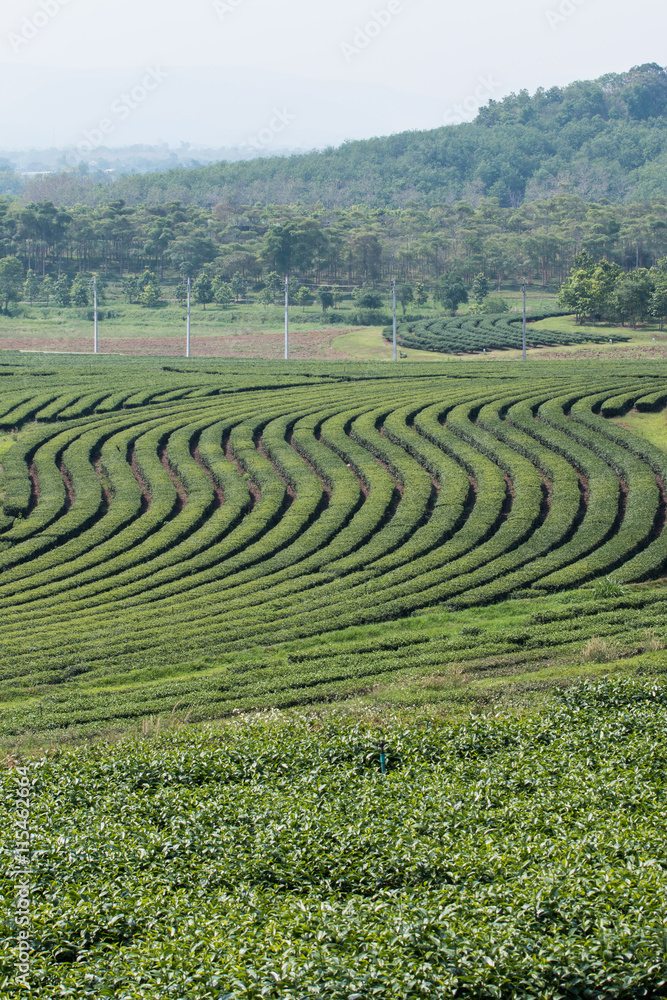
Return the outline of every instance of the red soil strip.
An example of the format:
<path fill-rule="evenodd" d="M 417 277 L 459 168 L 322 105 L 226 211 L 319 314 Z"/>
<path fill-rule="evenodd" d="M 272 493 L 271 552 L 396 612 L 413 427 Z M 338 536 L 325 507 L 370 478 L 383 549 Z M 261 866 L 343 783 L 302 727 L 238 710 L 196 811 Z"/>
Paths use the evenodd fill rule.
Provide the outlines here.
<path fill-rule="evenodd" d="M 211 482 L 216 500 L 217 507 L 223 506 L 225 499 L 224 492 L 222 488 L 216 484 L 212 474 L 201 458 L 199 452 L 199 445 L 198 442 L 194 449 L 191 448 L 191 454 L 194 460 Z"/>
<path fill-rule="evenodd" d="M 223 449 L 226 459 L 231 462 L 239 475 L 245 479 L 246 475 L 245 471 L 236 458 L 231 448 L 230 443 L 229 432 L 224 436 Z M 261 492 L 255 483 L 251 479 L 247 479 L 246 483 L 249 489 L 251 496 L 252 506 L 254 507 L 261 497 Z"/>
<path fill-rule="evenodd" d="M 330 500 L 332 495 L 332 489 L 319 473 L 309 460 L 293 445 L 293 432 L 290 430 L 287 437 L 287 442 L 293 449 L 299 457 L 317 477 L 321 484 L 323 492 L 328 497 L 327 504 Z"/>
<path fill-rule="evenodd" d="M 284 333 L 272 333 L 242 332 L 212 336 L 198 335 L 194 331 L 191 345 L 192 357 L 284 360 Z M 122 338 L 102 335 L 99 347 L 102 354 L 149 355 L 163 357 L 179 357 L 185 355 L 185 337 L 166 337 Z M 352 356 L 332 348 L 333 341 L 350 330 L 346 327 L 295 332 L 291 333 L 290 352 L 294 360 L 354 360 Z M 15 336 L 0 339 L 0 349 L 24 351 L 91 354 L 92 338 Z"/>
<path fill-rule="evenodd" d="M 262 443 L 261 437 L 258 437 L 255 443 L 258 453 L 264 457 L 271 465 L 279 479 L 282 481 L 285 486 L 286 492 L 292 503 L 297 498 L 294 488 L 280 471 L 276 464 L 267 452 Z"/>
<path fill-rule="evenodd" d="M 31 513 L 37 505 L 41 492 L 36 466 L 34 462 L 32 462 L 29 468 L 29 477 L 31 481 L 31 495 L 27 513 Z"/>
<path fill-rule="evenodd" d="M 661 505 L 654 529 L 656 538 L 661 536 L 667 525 L 667 488 L 664 482 L 660 476 L 656 474 L 655 478 L 659 488 L 661 496 Z"/>
<path fill-rule="evenodd" d="M 129 453 L 129 460 L 132 472 L 141 489 L 142 495 L 142 513 L 149 509 L 152 503 L 152 497 L 138 465 L 134 449 L 133 447 Z"/>
<path fill-rule="evenodd" d="M 65 491 L 66 495 L 65 500 L 65 511 L 69 511 L 73 504 L 75 499 L 74 491 L 70 472 L 66 468 L 62 459 L 60 459 L 58 463 L 58 468 L 65 486 Z"/>
<path fill-rule="evenodd" d="M 166 454 L 167 442 L 163 442 L 158 451 L 158 456 L 162 465 L 168 473 L 177 494 L 176 512 L 179 513 L 183 510 L 187 503 L 187 494 L 182 483 L 170 465 Z"/>
<path fill-rule="evenodd" d="M 365 500 L 369 495 L 370 490 L 351 463 L 346 463 L 346 467 L 350 470 L 357 480 L 359 485 L 360 490 Z M 317 441 L 323 443 L 325 447 L 329 447 L 326 442 L 322 440 L 321 430 L 319 427 L 315 436 Z M 331 449 L 336 455 L 335 449 Z"/>
<path fill-rule="evenodd" d="M 93 468 L 100 482 L 106 508 L 108 508 L 110 504 L 112 495 L 111 491 L 104 481 L 101 463 L 101 458 L 97 457 L 93 462 Z"/>

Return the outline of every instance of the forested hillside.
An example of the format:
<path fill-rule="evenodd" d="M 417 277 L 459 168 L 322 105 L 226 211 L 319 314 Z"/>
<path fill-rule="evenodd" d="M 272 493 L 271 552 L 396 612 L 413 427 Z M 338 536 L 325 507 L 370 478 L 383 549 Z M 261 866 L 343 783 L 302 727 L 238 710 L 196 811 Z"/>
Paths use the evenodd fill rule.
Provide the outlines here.
<path fill-rule="evenodd" d="M 396 207 L 415 202 L 424 207 L 465 200 L 474 205 L 486 197 L 497 197 L 502 207 L 516 207 L 523 202 L 543 199 L 565 190 L 589 201 L 627 202 L 667 197 L 667 72 L 657 64 L 646 64 L 622 74 L 609 74 L 597 80 L 537 91 L 532 97 L 525 90 L 482 108 L 474 122 L 347 143 L 338 148 L 309 154 L 212 165 L 199 169 L 180 169 L 123 178 L 108 185 L 72 172 L 34 181 L 25 189 L 29 200 L 47 198 L 66 205 L 84 201 L 91 204 L 122 198 L 129 204 L 155 205 L 175 200 L 198 205 L 319 204 L 329 208 L 363 204 L 375 207 Z"/>

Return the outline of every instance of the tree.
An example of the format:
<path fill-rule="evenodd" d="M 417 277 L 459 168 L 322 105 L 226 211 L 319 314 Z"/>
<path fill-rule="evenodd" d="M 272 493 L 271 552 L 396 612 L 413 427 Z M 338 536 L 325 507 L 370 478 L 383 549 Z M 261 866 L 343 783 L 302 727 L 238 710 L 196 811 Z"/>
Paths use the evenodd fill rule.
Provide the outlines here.
<path fill-rule="evenodd" d="M 501 314 L 509 311 L 510 307 L 506 300 L 497 294 L 488 296 L 483 303 L 483 312 L 487 314 Z"/>
<path fill-rule="evenodd" d="M 122 279 L 121 285 L 122 290 L 125 297 L 130 304 L 136 303 L 139 300 L 141 291 L 139 279 L 133 276 Z"/>
<path fill-rule="evenodd" d="M 289 274 L 293 271 L 305 271 L 311 268 L 315 260 L 326 257 L 329 247 L 329 236 L 321 230 L 318 223 L 311 219 L 296 219 L 271 226 L 265 236 L 262 254 L 263 258 L 272 262 L 276 270 L 284 274 Z"/>
<path fill-rule="evenodd" d="M 71 299 L 74 305 L 78 307 L 86 307 L 90 304 L 91 286 L 90 278 L 83 274 L 78 274 L 73 281 L 71 289 Z"/>
<path fill-rule="evenodd" d="M 637 320 L 643 321 L 645 315 L 650 312 L 655 289 L 655 282 L 653 277 L 647 269 L 639 268 L 622 277 L 616 286 L 614 293 L 614 304 L 617 314 L 623 323 L 630 321 L 635 329 Z"/>
<path fill-rule="evenodd" d="M 196 233 L 173 240 L 169 246 L 168 256 L 173 264 L 185 278 L 193 278 L 196 273 L 200 271 L 203 265 L 214 260 L 217 255 L 217 248 L 213 240 L 201 233 Z"/>
<path fill-rule="evenodd" d="M 310 291 L 307 287 L 302 285 L 296 291 L 294 298 L 295 303 L 303 307 L 303 312 L 305 315 L 305 307 L 313 303 L 313 297 Z"/>
<path fill-rule="evenodd" d="M 407 283 L 402 283 L 397 288 L 397 296 L 401 304 L 404 318 L 406 315 L 406 306 L 414 301 L 414 291 L 411 285 Z"/>
<path fill-rule="evenodd" d="M 417 303 L 418 307 L 423 307 L 428 301 L 428 293 L 423 282 L 419 281 L 415 285 L 414 291 L 416 304 Z"/>
<path fill-rule="evenodd" d="M 265 279 L 265 288 L 270 296 L 270 301 L 273 302 L 284 294 L 285 281 L 277 272 L 273 271 L 268 273 Z"/>
<path fill-rule="evenodd" d="M 655 289 L 651 305 L 651 312 L 653 316 L 659 319 L 661 331 L 663 329 L 665 317 L 667 317 L 667 280 L 658 278 Z"/>
<path fill-rule="evenodd" d="M 41 281 L 41 292 L 44 299 L 48 305 L 50 298 L 54 294 L 55 283 L 51 277 L 47 276 Z"/>
<path fill-rule="evenodd" d="M 140 281 L 140 289 L 139 300 L 142 306 L 146 308 L 157 308 L 161 300 L 161 290 L 156 276 L 154 273 L 146 271 Z"/>
<path fill-rule="evenodd" d="M 355 302 L 358 308 L 372 310 L 381 309 L 383 302 L 382 296 L 366 285 L 364 285 L 358 289 L 355 295 Z"/>
<path fill-rule="evenodd" d="M 450 273 L 446 273 L 438 280 L 434 294 L 434 300 L 440 304 L 454 315 L 460 304 L 464 304 L 468 302 L 468 292 L 461 278 L 457 275 Z"/>
<path fill-rule="evenodd" d="M 196 302 L 202 305 L 205 309 L 207 304 L 211 303 L 214 299 L 213 281 L 205 274 L 203 274 L 198 277 L 193 286 L 193 294 Z"/>
<path fill-rule="evenodd" d="M 237 303 L 241 299 L 243 299 L 246 293 L 246 282 L 241 273 L 237 271 L 232 277 L 230 285 L 234 299 Z"/>
<path fill-rule="evenodd" d="M 233 301 L 234 297 L 232 289 L 229 283 L 218 277 L 213 282 L 213 292 L 215 301 L 225 307 Z"/>
<path fill-rule="evenodd" d="M 63 273 L 58 279 L 55 285 L 54 292 L 54 299 L 58 306 L 65 307 L 69 307 L 71 303 L 71 287 L 69 278 Z"/>
<path fill-rule="evenodd" d="M 322 287 L 318 289 L 317 296 L 322 307 L 323 313 L 326 314 L 327 310 L 333 308 L 334 304 L 334 295 L 328 287 Z"/>
<path fill-rule="evenodd" d="M 614 307 L 614 293 L 623 273 L 619 266 L 603 260 L 596 263 L 586 250 L 575 256 L 572 271 L 561 287 L 559 293 L 558 302 L 561 307 L 574 312 L 578 322 L 583 322 L 586 317 L 593 319 L 609 315 Z"/>
<path fill-rule="evenodd" d="M 17 257 L 10 256 L 0 259 L 0 301 L 4 302 L 3 313 L 8 314 L 10 301 L 19 301 L 22 294 L 24 282 L 24 270 L 23 266 Z"/>
<path fill-rule="evenodd" d="M 489 282 L 483 272 L 479 272 L 474 278 L 472 284 L 471 295 L 473 302 L 480 307 L 484 300 L 487 296 L 489 292 Z"/>
<path fill-rule="evenodd" d="M 27 273 L 23 288 L 23 297 L 28 299 L 28 303 L 32 305 L 34 299 L 38 296 L 40 285 L 40 283 L 34 271 L 31 268 Z"/>

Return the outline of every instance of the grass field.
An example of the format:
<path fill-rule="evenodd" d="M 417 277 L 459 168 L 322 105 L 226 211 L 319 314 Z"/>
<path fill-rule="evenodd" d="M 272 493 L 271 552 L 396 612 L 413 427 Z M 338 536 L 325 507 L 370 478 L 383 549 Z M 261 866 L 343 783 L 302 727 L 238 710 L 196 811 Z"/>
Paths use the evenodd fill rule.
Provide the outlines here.
<path fill-rule="evenodd" d="M 29 994 L 48 1000 L 66 996 L 216 1000 L 413 1000 L 429 997 L 637 1000 L 665 995 L 664 894 L 667 626 L 667 450 L 665 446 L 667 363 L 619 354 L 603 360 L 493 360 L 331 361 L 231 360 L 4 353 L 0 357 L 0 735 L 7 756 L 0 783 L 0 843 L 16 863 L 17 775 L 28 774 L 32 847 Z M 8 867 L 0 876 L 0 998 L 27 995 L 16 974 L 16 879 Z"/>
<path fill-rule="evenodd" d="M 284 314 L 281 307 L 252 303 L 227 306 L 192 307 L 192 356 L 279 360 L 284 355 Z M 100 346 L 101 353 L 167 356 L 185 353 L 185 309 L 172 302 L 157 310 L 124 303 L 116 290 L 101 311 Z M 76 353 L 89 353 L 92 349 L 92 324 L 89 310 L 22 303 L 13 316 L 0 316 L 0 349 Z M 392 352 L 379 327 L 331 326 L 317 306 L 291 308 L 291 354 L 297 360 L 391 360 Z M 606 343 L 555 348 L 537 347 L 529 351 L 530 357 L 604 359 L 622 353 L 623 357 L 640 359 L 667 358 L 667 335 L 648 325 L 636 331 L 613 327 L 578 327 L 572 319 L 561 317 L 536 324 L 536 328 L 561 329 L 566 335 L 583 329 L 596 339 L 603 335 Z M 529 294 L 529 315 L 557 308 L 555 296 L 536 290 Z M 459 355 L 409 349 L 401 362 L 445 360 Z M 488 351 L 486 360 L 517 358 L 518 350 Z M 521 295 L 511 289 L 502 293 L 515 312 L 521 308 Z M 419 310 L 426 317 L 436 317 L 440 312 L 430 304 Z M 348 303 L 339 310 L 342 316 L 353 311 Z M 467 307 L 462 307 L 461 316 L 467 315 Z M 621 344 L 618 337 L 629 338 Z"/>

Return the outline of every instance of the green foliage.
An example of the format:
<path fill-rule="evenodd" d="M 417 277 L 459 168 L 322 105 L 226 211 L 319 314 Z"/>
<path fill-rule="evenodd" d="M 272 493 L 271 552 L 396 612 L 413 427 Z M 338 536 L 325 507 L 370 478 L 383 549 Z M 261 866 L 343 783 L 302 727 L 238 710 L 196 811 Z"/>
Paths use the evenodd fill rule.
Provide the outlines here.
<path fill-rule="evenodd" d="M 665 576 L 667 545 L 660 484 L 667 480 L 666 453 L 607 419 L 629 409 L 665 406 L 667 374 L 661 362 L 521 365 L 515 362 L 420 364 L 283 363 L 112 357 L 30 357 L 8 354 L 0 381 L 0 430 L 21 432 L 3 454 L 2 512 L 0 518 L 3 732 L 106 726 L 115 718 L 135 720 L 184 698 L 199 720 L 260 707 L 318 703 L 369 690 L 413 670 L 450 674 L 463 663 L 472 675 L 560 657 L 579 663 L 585 642 L 599 636 L 624 654 L 645 650 L 647 629 L 665 635 L 662 591 L 587 592 L 561 621 L 547 598 L 538 622 L 525 620 L 521 628 L 486 627 L 476 642 L 458 635 L 449 616 L 531 594 L 557 594 L 612 575 L 623 587 Z M 413 614 L 439 608 L 440 629 L 411 624 Z M 346 628 L 373 630 L 346 641 Z"/>
<path fill-rule="evenodd" d="M 608 598 L 621 597 L 625 593 L 625 589 L 619 581 L 611 577 L 608 577 L 597 582 L 594 589 L 596 597 L 603 600 Z"/>
<path fill-rule="evenodd" d="M 130 304 L 136 303 L 140 299 L 141 289 L 138 277 L 130 276 L 123 279 L 122 286 L 123 295 Z"/>
<path fill-rule="evenodd" d="M 8 313 L 10 302 L 19 301 L 22 295 L 25 277 L 24 269 L 19 259 L 13 256 L 9 256 L 0 259 L 0 302 L 4 312 Z"/>
<path fill-rule="evenodd" d="M 662 903 L 667 886 L 664 860 L 667 697 L 663 683 L 602 681 L 571 687 L 545 713 L 525 719 L 484 716 L 426 729 L 419 718 L 378 729 L 370 720 L 354 726 L 321 717 L 248 719 L 217 734 L 188 732 L 48 754 L 30 763 L 33 884 L 30 993 L 36 997 L 117 995 L 138 1000 L 187 995 L 222 1000 L 322 997 L 331 1000 L 449 996 L 556 1000 L 564 996 L 594 996 L 600 1000 L 662 995 L 667 981 Z M 11 767 L 3 770 L 0 831 L 6 850 L 12 850 L 16 785 Z M 4 952 L 0 988 L 12 995 L 14 921 L 10 904 L 3 909 Z M 0 880 L 8 905 L 15 890 L 6 870 Z M 380 740 L 385 743 L 387 774 L 380 771 Z"/>
<path fill-rule="evenodd" d="M 383 296 L 367 285 L 363 285 L 355 294 L 355 303 L 359 310 L 378 310 L 382 308 L 383 302 Z"/>
<path fill-rule="evenodd" d="M 478 197 L 497 199 L 499 205 L 512 211 L 524 202 L 550 198 L 559 186 L 580 192 L 586 201 L 627 202 L 632 205 L 664 199 L 667 192 L 664 165 L 667 142 L 664 125 L 667 73 L 658 64 L 645 64 L 619 74 L 609 73 L 594 81 L 578 81 L 565 87 L 539 88 L 533 96 L 524 90 L 483 106 L 474 122 L 347 143 L 333 150 L 289 156 L 261 157 L 249 162 L 215 164 L 197 169 L 178 168 L 158 173 L 124 177 L 112 184 L 90 182 L 90 202 L 96 204 L 111 197 L 132 204 L 166 205 L 185 202 L 203 207 L 215 204 L 238 206 L 292 204 L 347 207 L 364 204 L 376 209 L 398 208 L 408 199 L 423 208 L 457 203 L 473 189 Z M 309 232 L 291 218 L 267 243 L 267 250 L 281 271 L 302 265 L 291 261 L 295 251 L 310 259 Z M 602 225 L 595 236 L 598 242 L 609 234 Z M 63 186 L 58 177 L 53 182 L 54 198 Z"/>
<path fill-rule="evenodd" d="M 201 274 L 194 283 L 192 289 L 193 295 L 196 302 L 204 307 L 214 301 L 215 294 L 214 289 L 213 282 L 207 274 Z"/>
<path fill-rule="evenodd" d="M 428 293 L 422 281 L 420 281 L 415 284 L 414 292 L 416 304 L 420 307 L 423 307 L 428 301 Z"/>
<path fill-rule="evenodd" d="M 484 313 L 491 315 L 499 315 L 508 312 L 510 307 L 507 301 L 500 296 L 496 295 L 490 295 L 484 299 L 482 308 Z"/>
<path fill-rule="evenodd" d="M 23 288 L 23 298 L 28 300 L 31 305 L 33 301 L 38 295 L 40 290 L 40 282 L 34 271 L 31 268 L 27 273 L 25 282 Z"/>
<path fill-rule="evenodd" d="M 404 323 L 399 326 L 398 334 L 401 345 L 409 348 L 447 353 L 469 353 L 487 350 L 500 350 L 520 347 L 522 342 L 522 316 L 505 316 L 508 310 L 505 302 L 497 296 L 490 296 L 484 305 L 490 307 L 488 313 L 490 318 L 483 316 L 467 316 L 460 318 L 441 318 Z M 568 334 L 562 331 L 534 328 L 528 325 L 528 346 L 584 343 L 603 339 L 584 332 Z M 548 317 L 552 314 L 531 314 L 531 323 Z M 390 340 L 391 332 L 387 327 L 383 333 Z"/>
<path fill-rule="evenodd" d="M 471 297 L 474 303 L 479 306 L 482 304 L 488 295 L 489 291 L 489 282 L 485 275 L 481 272 L 474 277 L 471 290 Z"/>
<path fill-rule="evenodd" d="M 415 300 L 415 293 L 413 287 L 407 283 L 402 283 L 397 286 L 397 297 L 401 304 L 404 318 L 406 314 L 406 307 Z"/>
<path fill-rule="evenodd" d="M 92 296 L 92 282 L 88 275 L 82 273 L 77 275 L 72 283 L 70 292 L 72 304 L 78 307 L 85 307 L 91 304 Z"/>
<path fill-rule="evenodd" d="M 243 299 L 246 293 L 247 288 L 247 284 L 243 276 L 240 272 L 236 272 L 232 277 L 230 284 L 230 287 L 235 300 Z"/>
<path fill-rule="evenodd" d="M 71 303 L 71 284 L 67 274 L 62 274 L 56 282 L 54 290 L 54 299 L 57 304 L 62 307 L 68 307 Z"/>
<path fill-rule="evenodd" d="M 217 277 L 213 282 L 213 293 L 215 301 L 224 306 L 229 305 L 234 299 L 234 294 L 231 285 L 227 282 Z"/>
<path fill-rule="evenodd" d="M 334 295 L 330 289 L 326 287 L 322 287 L 318 289 L 317 295 L 323 311 L 326 315 L 327 310 L 333 308 L 334 304 Z"/>
<path fill-rule="evenodd" d="M 442 276 L 437 282 L 434 294 L 434 300 L 450 311 L 453 316 L 456 313 L 458 306 L 468 302 L 468 292 L 461 277 L 455 274 L 448 273 Z"/>

